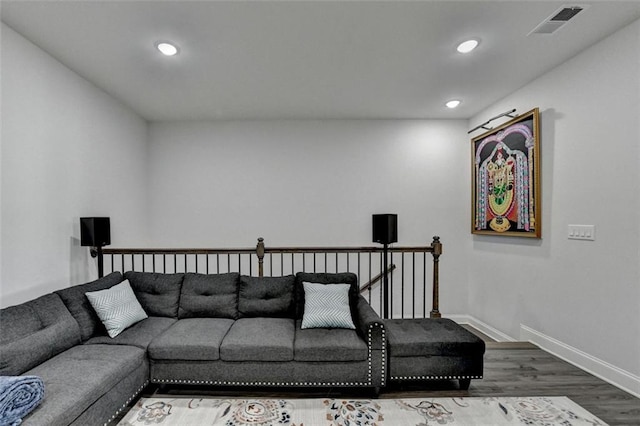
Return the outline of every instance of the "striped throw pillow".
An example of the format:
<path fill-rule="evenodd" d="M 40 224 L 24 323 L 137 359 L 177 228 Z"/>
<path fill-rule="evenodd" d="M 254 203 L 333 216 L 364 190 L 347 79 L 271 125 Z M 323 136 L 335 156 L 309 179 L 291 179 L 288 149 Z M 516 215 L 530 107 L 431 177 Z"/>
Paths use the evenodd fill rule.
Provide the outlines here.
<path fill-rule="evenodd" d="M 349 284 L 324 284 L 303 282 L 305 297 L 305 304 L 301 329 L 314 328 L 338 328 L 355 329 L 351 314 L 349 302 Z"/>
<path fill-rule="evenodd" d="M 148 317 L 146 313 L 141 306 L 134 293 L 128 280 L 126 280 L 108 289 L 85 293 L 96 313 L 107 330 L 110 337 L 113 338 L 132 325 Z"/>

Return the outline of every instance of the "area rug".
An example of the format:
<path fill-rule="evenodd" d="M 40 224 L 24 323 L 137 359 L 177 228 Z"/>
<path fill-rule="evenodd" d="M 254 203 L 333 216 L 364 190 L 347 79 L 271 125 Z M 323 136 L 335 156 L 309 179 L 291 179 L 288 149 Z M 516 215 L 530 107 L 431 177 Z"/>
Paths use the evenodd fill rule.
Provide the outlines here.
<path fill-rule="evenodd" d="M 607 425 L 605 423 L 566 397 L 423 398 L 360 400 L 338 399 L 240 399 L 167 397 L 141 398 L 117 425 L 122 426 L 157 425 L 178 426 L 203 425 L 237 426 L 379 426 L 484 425 L 488 426 L 513 425 L 546 426 Z"/>

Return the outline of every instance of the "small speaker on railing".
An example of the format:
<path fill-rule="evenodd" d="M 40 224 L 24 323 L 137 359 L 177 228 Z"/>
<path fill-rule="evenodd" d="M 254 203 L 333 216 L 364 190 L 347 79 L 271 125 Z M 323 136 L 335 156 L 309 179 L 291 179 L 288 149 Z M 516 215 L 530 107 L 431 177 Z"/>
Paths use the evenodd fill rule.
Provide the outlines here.
<path fill-rule="evenodd" d="M 373 222 L 373 242 L 384 244 L 390 244 L 398 241 L 397 228 L 397 214 L 372 214 Z"/>
<path fill-rule="evenodd" d="M 80 219 L 81 242 L 81 246 L 89 246 L 91 257 L 98 257 L 98 276 L 103 278 L 103 264 L 102 247 L 111 244 L 110 237 L 110 217 L 84 217 Z"/>
<path fill-rule="evenodd" d="M 110 217 L 85 217 L 80 219 L 81 246 L 102 247 L 110 244 Z"/>

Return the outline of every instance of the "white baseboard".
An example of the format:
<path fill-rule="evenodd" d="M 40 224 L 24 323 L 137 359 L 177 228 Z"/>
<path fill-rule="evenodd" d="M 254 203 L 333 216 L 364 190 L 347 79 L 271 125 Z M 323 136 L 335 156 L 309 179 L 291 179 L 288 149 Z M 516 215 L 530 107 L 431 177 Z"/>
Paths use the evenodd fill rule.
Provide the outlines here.
<path fill-rule="evenodd" d="M 520 326 L 520 340 L 528 341 L 533 343 L 548 352 L 617 387 L 635 396 L 640 398 L 640 377 L 606 362 L 580 350 L 522 324 Z"/>
<path fill-rule="evenodd" d="M 462 314 L 447 314 L 446 317 L 460 324 L 467 324 L 471 326 L 494 340 L 498 342 L 511 342 L 517 340 L 485 323 L 470 315 Z"/>

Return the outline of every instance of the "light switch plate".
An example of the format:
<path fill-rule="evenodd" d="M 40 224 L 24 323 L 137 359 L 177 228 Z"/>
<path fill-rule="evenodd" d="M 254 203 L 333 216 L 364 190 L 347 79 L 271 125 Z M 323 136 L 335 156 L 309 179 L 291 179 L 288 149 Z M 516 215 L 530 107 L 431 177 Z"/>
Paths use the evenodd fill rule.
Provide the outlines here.
<path fill-rule="evenodd" d="M 586 240 L 595 241 L 595 225 L 581 225 L 570 224 L 568 227 L 568 238 L 571 239 Z"/>

